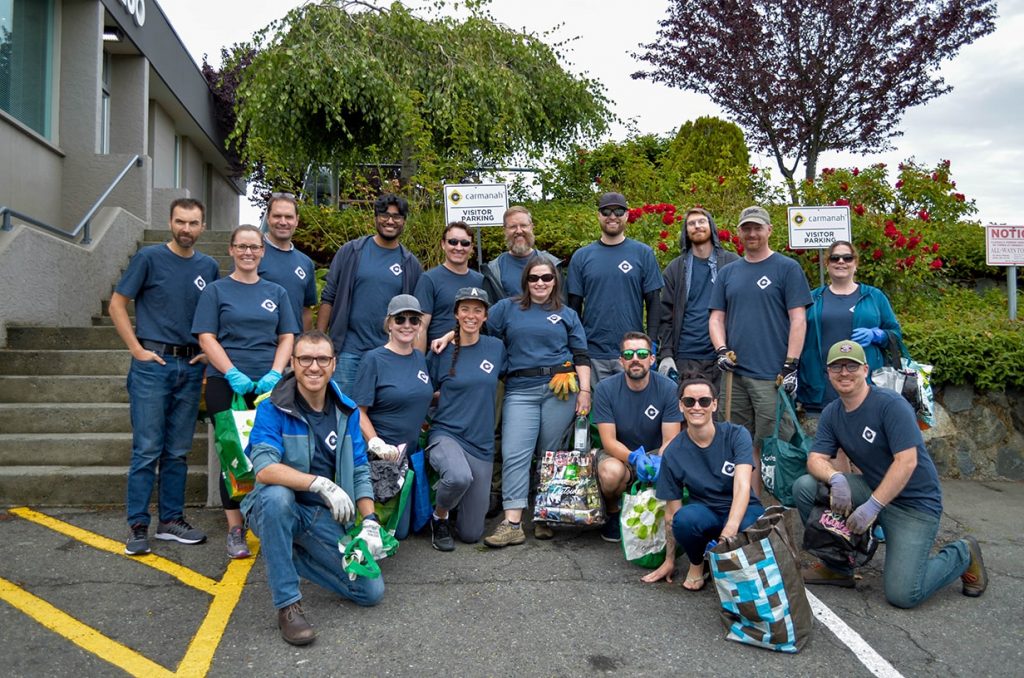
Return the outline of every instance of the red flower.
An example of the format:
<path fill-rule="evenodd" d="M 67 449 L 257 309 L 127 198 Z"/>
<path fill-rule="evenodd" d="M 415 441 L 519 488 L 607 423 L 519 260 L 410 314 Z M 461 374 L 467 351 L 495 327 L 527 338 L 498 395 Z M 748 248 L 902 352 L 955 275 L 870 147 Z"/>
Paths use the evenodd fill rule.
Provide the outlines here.
<path fill-rule="evenodd" d="M 731 242 L 735 245 L 740 246 L 740 240 L 738 236 L 734 235 L 731 238 Z"/>
<path fill-rule="evenodd" d="M 674 218 L 676 222 L 682 222 L 683 220 L 683 216 L 681 215 L 676 215 Z"/>
<path fill-rule="evenodd" d="M 855 177 L 859 175 L 860 171 L 857 167 L 853 168 L 851 174 Z"/>
<path fill-rule="evenodd" d="M 965 201 L 965 195 L 961 193 L 954 193 L 953 197 L 956 201 L 963 202 Z"/>
<path fill-rule="evenodd" d="M 697 185 L 694 183 L 695 184 L 691 184 L 690 191 L 692 193 L 696 193 L 697 189 Z"/>
<path fill-rule="evenodd" d="M 848 199 L 842 198 L 840 198 L 835 201 L 834 205 L 839 206 L 849 206 L 850 203 Z"/>
<path fill-rule="evenodd" d="M 627 222 L 631 224 L 636 222 L 642 215 L 643 213 L 642 209 L 639 208 L 629 209 L 628 213 Z"/>
<path fill-rule="evenodd" d="M 930 268 L 934 270 L 938 270 L 943 266 L 943 262 L 941 258 L 934 258 L 930 264 Z"/>
<path fill-rule="evenodd" d="M 759 168 L 755 166 L 751 166 L 750 170 L 750 174 L 755 175 L 759 172 Z"/>
<path fill-rule="evenodd" d="M 660 231 L 659 236 L 662 239 L 666 239 L 669 237 L 669 233 L 667 230 L 664 230 Z"/>
<path fill-rule="evenodd" d="M 725 229 L 719 229 L 718 234 L 719 240 L 722 242 L 726 242 L 731 240 L 731 235 L 729 231 Z"/>
<path fill-rule="evenodd" d="M 662 223 L 666 225 L 671 225 L 674 221 L 674 214 L 666 211 L 662 217 Z"/>
<path fill-rule="evenodd" d="M 897 180 L 895 183 L 895 188 L 898 189 L 902 188 L 904 184 L 903 180 Z"/>
<path fill-rule="evenodd" d="M 932 173 L 931 178 L 933 182 L 939 182 L 941 179 L 940 175 L 936 172 Z"/>
<path fill-rule="evenodd" d="M 655 208 L 655 206 L 651 204 L 646 204 L 642 207 L 643 213 L 648 214 L 654 212 Z"/>
<path fill-rule="evenodd" d="M 884 233 L 886 237 L 892 239 L 900 235 L 900 231 L 896 227 L 893 220 L 887 220 L 885 223 Z"/>
<path fill-rule="evenodd" d="M 741 257 L 744 253 L 744 247 L 740 244 L 738 245 L 737 246 L 737 254 L 741 255 Z"/>
<path fill-rule="evenodd" d="M 853 208 L 855 213 L 860 216 L 863 216 L 865 212 L 865 207 L 861 204 L 859 203 Z"/>
<path fill-rule="evenodd" d="M 912 266 L 916 263 L 917 257 L 917 255 L 910 255 L 906 260 L 906 264 L 907 268 L 914 267 Z"/>
<path fill-rule="evenodd" d="M 932 253 L 937 253 L 939 249 L 940 245 L 937 242 L 932 245 L 931 250 Z"/>
<path fill-rule="evenodd" d="M 725 184 L 724 183 L 725 181 L 725 177 L 720 175 L 717 179 L 719 185 Z"/>
<path fill-rule="evenodd" d="M 926 210 L 920 210 L 917 215 L 919 219 L 926 222 L 930 220 L 930 213 Z"/>
<path fill-rule="evenodd" d="M 658 245 L 658 249 L 663 252 L 667 252 L 669 248 L 667 244 L 664 242 L 659 242 Z"/>
<path fill-rule="evenodd" d="M 599 185 L 603 182 L 602 181 L 601 177 L 596 177 L 594 180 L 595 184 Z"/>
<path fill-rule="evenodd" d="M 919 244 L 920 244 L 922 237 L 918 235 L 912 237 L 908 240 L 907 249 L 916 249 Z"/>
<path fill-rule="evenodd" d="M 849 186 L 846 182 L 842 182 L 841 181 L 840 186 L 841 191 L 845 192 L 848 191 Z"/>
<path fill-rule="evenodd" d="M 880 260 L 883 256 L 883 252 L 880 248 L 876 248 L 872 253 L 872 257 L 875 261 Z"/>
<path fill-rule="evenodd" d="M 901 248 L 905 246 L 907 242 L 907 238 L 901 233 L 895 241 L 894 245 Z"/>

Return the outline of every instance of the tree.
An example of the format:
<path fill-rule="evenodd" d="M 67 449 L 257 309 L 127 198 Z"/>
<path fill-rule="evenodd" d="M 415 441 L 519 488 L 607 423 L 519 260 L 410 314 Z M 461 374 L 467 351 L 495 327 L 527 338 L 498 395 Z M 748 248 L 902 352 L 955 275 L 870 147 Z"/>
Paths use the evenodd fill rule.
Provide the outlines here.
<path fill-rule="evenodd" d="M 517 32 L 493 22 L 486 10 L 486 0 L 466 3 L 468 18 L 442 17 L 443 1 L 435 4 L 436 17 L 421 18 L 397 1 L 385 8 L 367 2 L 332 0 L 298 7 L 254 36 L 252 62 L 243 71 L 236 98 L 237 123 L 232 139 L 246 139 L 241 156 L 250 169 L 263 162 L 271 182 L 276 175 L 293 176 L 311 165 L 344 169 L 359 163 L 401 163 L 403 180 L 427 184 L 442 178 L 459 179 L 468 168 L 497 164 L 506 159 L 566 149 L 603 133 L 610 115 L 600 84 L 571 74 L 562 67 L 559 46 L 550 47 L 536 35 Z"/>
<path fill-rule="evenodd" d="M 749 153 L 742 130 L 735 124 L 715 117 L 705 116 L 693 121 L 689 121 L 682 125 L 670 145 L 662 164 L 663 168 L 674 172 L 684 179 L 698 172 L 714 175 L 745 174 L 749 166 Z"/>
<path fill-rule="evenodd" d="M 633 56 L 655 67 L 632 75 L 705 94 L 725 110 L 746 131 L 749 144 L 773 155 L 795 198 L 795 169 L 803 161 L 807 178 L 814 178 L 820 153 L 831 150 L 871 153 L 890 149 L 904 111 L 948 92 L 952 88 L 935 72 L 942 61 L 953 58 L 960 48 L 993 31 L 996 0 L 848 0 L 673 0 L 654 43 L 641 46 L 647 51 Z"/>

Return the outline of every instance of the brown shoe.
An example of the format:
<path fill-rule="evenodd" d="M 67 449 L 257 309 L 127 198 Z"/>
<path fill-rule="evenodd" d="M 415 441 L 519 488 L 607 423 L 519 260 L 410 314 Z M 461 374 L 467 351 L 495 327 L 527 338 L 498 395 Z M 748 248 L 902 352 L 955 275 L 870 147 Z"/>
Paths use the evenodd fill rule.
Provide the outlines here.
<path fill-rule="evenodd" d="M 538 540 L 551 540 L 554 536 L 554 530 L 545 522 L 534 522 L 534 538 Z"/>
<path fill-rule="evenodd" d="M 801 569 L 801 575 L 806 585 L 828 585 L 846 588 L 855 588 L 855 582 L 854 576 L 836 572 L 819 562 Z"/>
<path fill-rule="evenodd" d="M 492 548 L 501 548 L 506 546 L 523 544 L 526 539 L 525 534 L 521 525 L 514 527 L 506 520 L 503 520 L 497 527 L 492 534 L 484 539 L 484 544 Z"/>
<path fill-rule="evenodd" d="M 961 576 L 963 584 L 962 593 L 970 597 L 979 597 L 984 593 L 988 585 L 988 575 L 983 560 L 979 542 L 972 536 L 967 536 L 962 540 L 967 543 L 970 555 L 970 562 L 968 568 Z"/>
<path fill-rule="evenodd" d="M 282 637 L 287 643 L 298 646 L 303 646 L 312 643 L 316 637 L 316 632 L 306 620 L 300 603 L 296 602 L 286 607 L 278 610 L 278 624 Z"/>

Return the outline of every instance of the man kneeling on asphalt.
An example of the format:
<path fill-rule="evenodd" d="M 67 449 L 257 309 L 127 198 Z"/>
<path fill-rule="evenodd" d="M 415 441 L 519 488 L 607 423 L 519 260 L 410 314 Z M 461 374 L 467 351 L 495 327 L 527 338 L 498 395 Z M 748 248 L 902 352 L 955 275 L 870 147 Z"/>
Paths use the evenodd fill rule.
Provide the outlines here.
<path fill-rule="evenodd" d="M 942 496 L 937 472 L 924 443 L 912 408 L 899 393 L 867 384 L 868 367 L 863 347 L 847 339 L 831 346 L 826 361 L 829 380 L 840 397 L 824 408 L 807 464 L 808 475 L 801 476 L 793 486 L 795 502 L 805 524 L 814 505 L 819 482 L 829 484 L 832 511 L 846 516 L 846 526 L 855 534 L 866 532 L 877 519 L 886 534 L 884 586 L 887 602 L 899 608 L 913 608 L 958 577 L 963 580 L 962 594 L 978 598 L 989 584 L 979 544 L 972 535 L 946 545 L 934 556 L 930 556 L 942 513 Z M 854 587 L 853 571 L 847 563 L 825 562 L 803 569 L 804 583 Z M 830 463 L 841 447 L 864 475 L 841 473 Z"/>
<path fill-rule="evenodd" d="M 253 464 L 257 482 L 254 490 L 244 498 L 241 507 L 254 533 L 259 537 L 274 605 L 278 611 L 278 624 L 285 642 L 295 645 L 307 645 L 317 637 L 300 607 L 299 575 L 366 607 L 376 604 L 385 592 L 382 578 L 349 577 L 344 570 L 338 539 L 350 529 L 356 507 L 363 518 L 361 536 L 365 540 L 375 558 L 383 554 L 379 522 L 375 513 L 366 449 L 359 427 L 359 410 L 331 379 L 335 368 L 335 356 L 330 338 L 320 331 L 309 331 L 296 338 L 291 361 L 293 372 L 281 379 L 268 398 L 259 404 L 247 451 Z"/>

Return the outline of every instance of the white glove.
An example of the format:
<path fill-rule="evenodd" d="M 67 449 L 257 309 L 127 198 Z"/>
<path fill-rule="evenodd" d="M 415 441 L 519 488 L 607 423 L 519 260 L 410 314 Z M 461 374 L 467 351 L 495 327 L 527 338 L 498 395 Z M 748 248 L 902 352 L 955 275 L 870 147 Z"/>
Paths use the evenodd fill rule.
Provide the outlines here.
<path fill-rule="evenodd" d="M 664 376 L 668 376 L 670 372 L 674 371 L 678 372 L 674 359 L 670 357 L 666 357 L 661 360 L 658 369 L 658 373 Z"/>
<path fill-rule="evenodd" d="M 355 507 L 350 497 L 345 491 L 332 481 L 322 476 L 317 476 L 309 486 L 309 490 L 320 495 L 330 508 L 333 519 L 339 523 L 348 523 L 354 515 Z"/>
<path fill-rule="evenodd" d="M 387 461 L 398 461 L 401 456 L 401 452 L 396 446 L 388 444 L 378 437 L 374 437 L 369 440 L 368 446 L 371 452 L 380 459 Z"/>
<path fill-rule="evenodd" d="M 380 526 L 378 522 L 372 519 L 364 519 L 361 529 L 356 538 L 363 538 L 376 562 L 386 558 L 382 540 L 380 534 Z"/>

